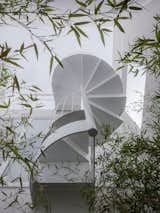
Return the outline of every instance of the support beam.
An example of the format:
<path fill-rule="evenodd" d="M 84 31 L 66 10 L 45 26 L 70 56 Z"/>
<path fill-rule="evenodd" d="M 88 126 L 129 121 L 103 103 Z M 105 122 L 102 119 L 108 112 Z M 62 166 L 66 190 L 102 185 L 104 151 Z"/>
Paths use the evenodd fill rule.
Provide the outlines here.
<path fill-rule="evenodd" d="M 75 151 L 88 161 L 90 160 L 88 153 L 87 153 L 83 150 L 82 149 L 79 145 L 75 143 L 69 138 L 64 138 L 63 141 L 67 144 Z"/>
<path fill-rule="evenodd" d="M 96 65 L 91 74 L 84 88 L 86 90 L 93 77 L 97 70 L 99 65 L 100 65 L 101 61 L 101 59 L 99 59 L 96 64 Z"/>

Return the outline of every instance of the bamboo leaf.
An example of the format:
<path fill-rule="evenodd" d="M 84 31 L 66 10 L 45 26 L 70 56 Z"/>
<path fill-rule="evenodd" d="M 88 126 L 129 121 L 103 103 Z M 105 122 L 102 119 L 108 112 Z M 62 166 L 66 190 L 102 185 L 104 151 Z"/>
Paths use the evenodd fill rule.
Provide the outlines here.
<path fill-rule="evenodd" d="M 74 31 L 74 33 L 79 45 L 81 46 L 80 34 L 72 25 L 71 27 L 73 33 Z"/>
<path fill-rule="evenodd" d="M 100 25 L 97 25 L 97 28 L 99 32 L 101 40 L 103 44 L 104 46 L 105 44 L 105 40 L 103 31 L 100 27 Z"/>
<path fill-rule="evenodd" d="M 50 59 L 50 67 L 49 69 L 50 75 L 52 70 L 54 60 L 54 56 L 52 55 Z"/>
<path fill-rule="evenodd" d="M 14 75 L 13 82 L 13 92 L 16 85 L 17 90 L 20 91 L 20 87 L 19 82 L 16 75 Z"/>
<path fill-rule="evenodd" d="M 45 152 L 44 152 L 41 148 L 40 151 L 42 155 L 42 156 L 46 158 Z"/>
<path fill-rule="evenodd" d="M 7 56 L 11 50 L 11 48 L 7 48 L 6 50 L 1 52 L 0 57 L 0 58 L 7 57 Z"/>
<path fill-rule="evenodd" d="M 12 206 L 16 203 L 18 202 L 18 194 L 15 199 L 6 207 L 6 209 Z"/>
<path fill-rule="evenodd" d="M 32 85 L 32 89 L 33 88 L 37 91 L 42 91 L 38 86 Z"/>
<path fill-rule="evenodd" d="M 21 55 L 23 53 L 24 47 L 24 41 L 21 46 L 19 51 Z"/>
<path fill-rule="evenodd" d="M 19 99 L 19 100 L 27 102 L 27 100 L 21 93 Z"/>
<path fill-rule="evenodd" d="M 87 5 L 89 5 L 95 0 L 87 0 L 86 4 L 87 2 Z"/>
<path fill-rule="evenodd" d="M 126 66 L 123 65 L 121 66 L 120 66 L 116 69 L 117 71 L 122 69 Z"/>
<path fill-rule="evenodd" d="M 39 56 L 38 52 L 38 49 L 36 44 L 34 43 L 33 45 L 37 59 L 38 59 L 38 54 Z"/>
<path fill-rule="evenodd" d="M 73 24 L 76 25 L 76 26 L 89 24 L 92 22 L 89 21 L 86 21 L 82 22 L 78 22 Z"/>
<path fill-rule="evenodd" d="M 115 18 L 114 21 L 115 26 L 117 26 L 118 27 L 120 31 L 124 33 L 125 32 L 123 28 L 119 22 L 117 18 Z"/>
<path fill-rule="evenodd" d="M 77 31 L 85 37 L 88 38 L 88 36 L 83 30 L 76 26 Z"/>
<path fill-rule="evenodd" d="M 104 18 L 98 18 L 93 20 L 96 22 L 99 22 L 104 23 L 112 21 L 110 20 L 112 19 Z"/>
<path fill-rule="evenodd" d="M 101 30 L 104 32 L 111 32 L 113 31 L 107 28 L 102 28 Z"/>
<path fill-rule="evenodd" d="M 0 108 L 8 108 L 8 105 L 0 105 Z"/>
<path fill-rule="evenodd" d="M 20 188 L 22 189 L 23 187 L 23 182 L 21 177 L 19 177 Z"/>
<path fill-rule="evenodd" d="M 24 68 L 16 62 L 12 60 L 9 58 L 5 58 L 2 60 L 13 65 L 20 68 Z"/>
<path fill-rule="evenodd" d="M 29 108 L 33 107 L 31 105 L 26 103 L 22 103 L 21 105 L 25 107 Z"/>
<path fill-rule="evenodd" d="M 88 16 L 86 14 L 82 13 L 70 13 L 69 16 L 69 18 L 74 18 Z"/>
<path fill-rule="evenodd" d="M 56 56 L 55 55 L 55 59 L 59 65 L 63 68 L 63 65 L 59 58 Z"/>
<path fill-rule="evenodd" d="M 6 125 L 6 129 L 11 133 L 14 135 L 15 135 L 15 133 L 12 129 L 11 127 L 7 126 Z"/>
<path fill-rule="evenodd" d="M 132 10 L 142 10 L 142 8 L 141 7 L 133 6 L 129 6 L 129 9 Z"/>
<path fill-rule="evenodd" d="M 1 192 L 6 198 L 7 196 L 7 194 L 5 192 L 1 190 Z M 1 180 L 0 182 L 1 184 Z"/>
<path fill-rule="evenodd" d="M 160 31 L 157 25 L 156 24 L 155 31 L 155 35 L 158 42 L 160 42 Z"/>
<path fill-rule="evenodd" d="M 10 104 L 10 98 L 8 102 L 9 103 L 5 103 L 2 105 L 1 103 L 0 108 L 4 108 L 5 109 L 9 108 Z"/>
<path fill-rule="evenodd" d="M 104 0 L 102 0 L 95 8 L 94 13 L 97 14 L 98 14 L 98 13 L 100 10 L 103 4 Z"/>
<path fill-rule="evenodd" d="M 82 7 L 86 7 L 87 6 L 84 2 L 77 0 L 76 1 L 76 3 Z"/>
<path fill-rule="evenodd" d="M 52 27 L 55 33 L 57 33 L 57 27 L 54 21 L 55 20 L 50 17 L 48 17 L 48 18 L 52 25 Z"/>
<path fill-rule="evenodd" d="M 0 182 L 1 186 L 4 186 L 5 184 L 4 177 L 2 176 L 0 176 Z M 1 192 L 2 192 L 2 191 L 1 190 Z"/>
<path fill-rule="evenodd" d="M 31 94 L 28 96 L 30 100 L 34 102 L 39 100 L 39 99 Z"/>
<path fill-rule="evenodd" d="M 107 0 L 108 5 L 114 8 L 115 6 L 115 5 L 111 0 Z"/>

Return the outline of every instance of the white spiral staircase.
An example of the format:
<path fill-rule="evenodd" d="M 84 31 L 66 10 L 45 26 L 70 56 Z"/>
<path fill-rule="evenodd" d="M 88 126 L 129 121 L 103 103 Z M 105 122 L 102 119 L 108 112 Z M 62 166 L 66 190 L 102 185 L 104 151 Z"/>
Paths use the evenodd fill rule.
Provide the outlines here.
<path fill-rule="evenodd" d="M 125 106 L 125 97 L 120 77 L 113 70 L 105 61 L 94 56 L 85 54 L 78 54 L 66 58 L 62 60 L 63 68 L 58 64 L 53 74 L 53 90 L 56 108 L 57 117 L 53 123 L 52 127 L 47 134 L 35 159 L 38 163 L 41 171 L 31 179 L 31 190 L 32 198 L 34 198 L 35 183 L 44 184 L 58 184 L 85 183 L 94 181 L 94 175 L 95 137 L 101 128 L 102 125 L 110 125 L 114 131 L 122 122 L 120 115 L 123 111 Z"/>

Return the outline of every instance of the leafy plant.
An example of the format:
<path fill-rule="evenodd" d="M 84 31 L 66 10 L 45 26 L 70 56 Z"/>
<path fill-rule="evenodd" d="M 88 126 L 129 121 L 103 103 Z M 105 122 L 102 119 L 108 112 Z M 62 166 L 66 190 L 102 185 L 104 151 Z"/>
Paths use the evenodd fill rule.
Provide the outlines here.
<path fill-rule="evenodd" d="M 13 161 L 17 161 L 23 165 L 28 172 L 32 175 L 35 164 L 32 160 L 32 153 L 28 153 L 27 144 L 28 139 L 25 130 L 32 127 L 31 118 L 34 109 L 40 106 L 37 94 L 40 90 L 36 85 L 27 85 L 23 80 L 19 81 L 17 74 L 16 69 L 22 69 L 21 60 L 27 60 L 27 52 L 34 50 L 35 56 L 38 60 L 39 56 L 39 51 L 37 42 L 40 42 L 50 54 L 50 60 L 49 69 L 51 73 L 55 61 L 63 67 L 63 65 L 50 44 L 58 36 L 67 28 L 69 33 L 74 34 L 80 46 L 82 37 L 89 38 L 83 27 L 93 22 L 99 33 L 101 41 L 105 44 L 105 34 L 110 32 L 107 26 L 107 22 L 112 22 L 120 31 L 124 32 L 121 22 L 132 17 L 131 12 L 135 10 L 141 10 L 135 0 L 121 0 L 123 1 L 109 0 L 105 1 L 87 0 L 84 1 L 76 0 L 77 9 L 68 11 L 63 13 L 57 13 L 58 8 L 56 7 L 54 3 L 46 0 L 38 0 L 34 1 L 28 0 L 0 0 L 0 26 L 13 24 L 26 30 L 30 35 L 30 39 L 29 44 L 22 43 L 16 50 L 6 42 L 0 44 L 0 125 L 0 151 L 2 154 L 4 160 L 12 159 Z M 34 25 L 38 22 L 45 26 L 48 21 L 52 31 L 51 35 L 40 35 L 34 31 Z M 12 108 L 15 104 L 22 107 L 24 114 L 20 116 L 19 120 L 15 122 L 10 113 Z M 1 176 L 0 179 L 1 186 L 6 185 L 5 178 Z M 18 195 L 17 195 L 8 207 L 12 206 L 16 202 L 18 201 Z M 21 189 L 23 185 L 21 177 L 18 177 Z M 41 137 L 40 133 L 34 137 Z M 31 142 L 28 146 L 34 146 Z"/>
<path fill-rule="evenodd" d="M 130 132 L 124 135 L 116 134 L 110 136 L 109 132 L 106 127 L 106 134 L 103 134 L 103 143 L 99 141 L 102 152 L 97 156 L 96 163 L 98 171 L 96 177 L 96 184 L 83 192 L 89 203 L 90 210 L 98 213 L 111 212 L 125 212 L 129 213 L 146 212 L 144 213 L 153 212 L 158 213 L 160 209 L 160 169 L 159 165 L 160 161 L 160 130 L 159 91 L 155 91 L 155 95 L 151 101 L 150 112 L 152 119 L 146 124 L 146 128 L 139 134 L 134 134 Z M 154 28 L 153 38 L 148 38 L 142 37 L 137 39 L 133 44 L 129 52 L 125 53 L 125 55 L 121 57 L 120 62 L 125 66 L 126 64 L 130 66 L 130 71 L 137 75 L 139 70 L 134 71 L 134 66 L 138 64 L 138 66 L 144 66 L 146 72 L 155 76 L 159 76 L 160 64 L 159 52 L 160 48 L 159 37 L 160 30 L 159 26 L 160 16 L 158 15 L 154 17 L 156 22 Z M 152 132 L 152 137 L 148 135 L 148 131 Z"/>
<path fill-rule="evenodd" d="M 125 55 L 120 57 L 119 63 L 123 66 L 119 68 L 121 68 L 125 66 L 125 65 L 129 65 L 129 71 L 135 74 L 136 76 L 140 71 L 140 67 L 144 67 L 146 72 L 159 76 L 160 74 L 160 16 L 158 15 L 154 16 L 155 24 L 153 29 L 153 33 L 150 38 L 148 38 L 144 36 L 137 38 L 137 39 L 131 46 L 129 51 L 124 54 Z"/>

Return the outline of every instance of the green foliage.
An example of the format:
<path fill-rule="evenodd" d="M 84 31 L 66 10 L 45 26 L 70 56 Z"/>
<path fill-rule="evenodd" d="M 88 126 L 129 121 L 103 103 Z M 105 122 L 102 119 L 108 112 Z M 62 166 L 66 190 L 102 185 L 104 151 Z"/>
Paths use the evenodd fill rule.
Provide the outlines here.
<path fill-rule="evenodd" d="M 1 126 L 0 131 L 0 150 L 3 154 L 3 159 L 6 160 L 9 158 L 11 158 L 15 160 L 20 161 L 27 167 L 28 171 L 32 174 L 32 159 L 27 159 L 21 152 L 22 149 L 25 154 L 25 147 L 27 144 L 26 131 L 22 132 L 22 128 L 23 129 L 31 128 L 30 119 L 31 114 L 32 116 L 32 111 L 37 107 L 39 107 L 38 103 L 38 99 L 36 96 L 35 91 L 39 91 L 39 88 L 35 86 L 28 86 L 23 82 L 19 82 L 15 74 L 10 73 L 7 68 L 3 69 L 1 77 L 2 79 L 0 87 L 0 91 L 5 92 L 5 94 L 2 93 L 1 98 L 1 102 L 0 106 L 1 110 L 0 119 Z M 21 105 L 26 115 L 22 115 L 16 123 L 11 113 L 13 107 L 15 103 L 20 106 Z M 21 91 L 27 91 L 26 94 L 21 93 Z M 4 96 L 6 100 L 2 101 L 2 99 Z M 33 93 L 34 90 L 34 95 Z M 16 95 L 16 100 L 15 98 Z"/>
<path fill-rule="evenodd" d="M 123 69 L 124 65 L 129 65 L 130 69 L 130 72 L 134 73 L 136 75 L 140 72 L 140 68 L 143 67 L 145 71 L 146 71 L 151 74 L 158 76 L 160 75 L 160 16 L 158 15 L 154 17 L 155 23 L 153 31 L 153 33 L 150 38 L 145 37 L 145 36 L 137 38 L 137 39 L 131 46 L 129 51 L 124 54 L 124 56 L 121 56 L 119 63 L 122 65 L 121 69 L 122 67 Z M 136 65 L 136 69 L 135 67 Z"/>
<path fill-rule="evenodd" d="M 90 188 L 86 187 L 83 193 L 89 204 L 91 212 L 94 210 L 98 213 L 123 212 L 131 213 L 142 212 L 153 212 L 158 213 L 160 208 L 160 183 L 159 179 L 160 175 L 160 169 L 159 165 L 160 159 L 160 119 L 160 113 L 156 114 L 156 120 L 152 123 L 154 124 L 148 128 L 154 132 L 154 136 L 150 139 L 146 134 L 147 130 L 140 135 L 133 134 L 128 132 L 128 135 L 122 136 L 118 134 L 106 139 L 106 136 L 103 140 L 107 143 L 101 143 L 100 147 L 102 151 L 97 157 L 96 162 L 96 168 L 99 169 L 96 178 L 96 184 L 93 191 L 93 186 L 89 187 Z M 159 104 L 156 99 L 155 104 Z M 155 111 L 154 114 L 155 117 Z"/>
<path fill-rule="evenodd" d="M 83 192 L 89 204 L 91 211 L 95 210 L 95 212 L 100 213 L 120 212 L 125 213 L 146 213 L 151 212 L 158 213 L 160 210 L 160 169 L 159 165 L 160 161 L 160 113 L 159 109 L 160 99 L 160 94 L 158 90 L 152 100 L 149 112 L 152 118 L 146 125 L 146 127 L 141 134 L 134 134 L 129 132 L 124 135 L 116 134 L 109 136 L 111 130 L 107 127 L 103 127 L 102 132 L 103 137 L 102 142 L 99 140 L 100 147 L 102 151 L 97 157 L 96 162 L 96 166 L 98 171 L 96 177 L 96 182 L 93 193 L 92 187 Z M 160 72 L 160 37 L 160 16 L 158 15 L 154 17 L 156 23 L 155 24 L 152 38 L 139 37 L 131 47 L 130 51 L 120 58 L 120 63 L 124 66 L 124 64 L 130 65 L 130 71 L 137 75 L 139 70 L 134 71 L 134 66 L 138 64 L 138 66 L 144 66 L 145 71 L 155 76 L 159 76 Z M 152 137 L 148 135 L 148 131 L 152 133 Z M 132 9 L 139 10 L 139 8 L 132 7 Z M 113 8 L 112 2 L 108 1 Z"/>
<path fill-rule="evenodd" d="M 19 80 L 16 72 L 12 72 L 17 68 L 22 68 L 19 62 L 21 58 L 25 58 L 25 52 L 31 49 L 36 47 L 32 45 L 27 46 L 23 43 L 19 49 L 14 50 L 5 43 L 0 45 L 0 57 L 1 61 L 0 66 L 0 153 L 4 161 L 10 161 L 19 163 L 28 173 L 29 175 L 33 175 L 33 167 L 36 168 L 36 164 L 32 161 L 33 153 L 28 153 L 29 147 L 34 145 L 29 140 L 27 133 L 27 129 L 31 129 L 31 118 L 33 109 L 39 108 L 39 100 L 37 97 L 37 93 L 41 90 L 36 86 L 32 85 L 28 85 L 24 82 Z M 16 195 L 10 202 L 7 208 L 12 207 L 16 202 L 18 205 L 18 200 L 22 190 L 23 186 L 23 181 L 21 175 L 14 180 L 10 181 L 18 183 L 20 188 Z M 18 113 L 13 110 L 16 105 L 19 109 L 20 105 L 23 113 L 15 119 L 13 114 Z M 0 176 L 0 183 L 2 187 L 8 184 L 5 176 Z M 4 197 L 9 200 L 9 194 Z M 33 136 L 38 138 L 37 134 Z"/>
<path fill-rule="evenodd" d="M 22 27 L 29 32 L 33 41 L 32 45 L 35 51 L 36 56 L 38 59 L 38 49 L 36 45 L 37 40 L 45 46 L 49 52 L 51 57 L 50 61 L 57 61 L 58 64 L 60 60 L 58 60 L 55 52 L 50 46 L 50 44 L 56 36 L 59 36 L 66 27 L 69 28 L 69 33 L 73 33 L 77 40 L 80 46 L 81 44 L 81 37 L 89 37 L 82 28 L 84 25 L 88 25 L 94 23 L 100 35 L 100 38 L 103 44 L 105 44 L 105 34 L 110 32 L 105 22 L 112 21 L 123 33 L 124 30 L 120 22 L 126 19 L 131 19 L 131 12 L 134 10 L 140 10 L 139 4 L 137 4 L 135 0 L 123 0 L 119 1 L 111 0 L 104 1 L 88 0 L 83 1 L 75 0 L 75 4 L 77 4 L 77 8 L 68 12 L 60 13 L 55 13 L 58 9 L 54 2 L 47 1 L 41 0 L 36 1 L 24 0 L 21 1 L 15 0 L 11 1 L 0 1 L 0 16 L 1 24 L 5 25 L 11 22 L 17 25 Z M 39 21 L 42 25 L 46 25 L 48 19 L 50 26 L 52 30 L 52 34 L 43 36 L 36 34 L 34 30 L 33 30 L 35 22 Z M 24 58 L 23 49 L 25 51 L 24 44 L 22 44 L 19 51 Z M 8 62 L 16 65 L 16 62 L 13 60 L 7 59 Z M 78 22 L 77 23 L 77 18 L 79 18 Z M 4 54 L 8 54 L 5 51 Z M 125 11 L 125 16 L 123 15 Z M 79 21 L 81 19 L 83 21 Z M 55 60 L 52 59 L 55 58 Z"/>
<path fill-rule="evenodd" d="M 2 152 L 3 158 L 5 160 L 11 159 L 20 163 L 23 165 L 31 176 L 36 165 L 32 161 L 32 153 L 28 153 L 27 148 L 27 143 L 28 139 L 25 131 L 21 131 L 33 127 L 30 120 L 34 109 L 40 106 L 37 94 L 40 90 L 36 85 L 28 85 L 24 82 L 19 80 L 17 74 L 17 69 L 22 69 L 21 60 L 27 60 L 27 52 L 33 50 L 38 61 L 39 53 L 37 42 L 43 45 L 50 55 L 49 69 L 51 74 L 55 62 L 59 64 L 63 68 L 63 65 L 52 47 L 51 42 L 62 33 L 65 28 L 68 28 L 68 33 L 72 33 L 76 38 L 80 46 L 82 43 L 82 37 L 88 38 L 87 34 L 84 30 L 84 26 L 88 26 L 89 24 L 93 23 L 99 32 L 101 41 L 105 44 L 105 34 L 111 32 L 107 25 L 109 22 L 113 22 L 115 26 L 124 32 L 121 22 L 124 20 L 131 18 L 131 12 L 134 10 L 141 10 L 135 0 L 124 0 L 120 1 L 112 0 L 103 1 L 89 0 L 76 0 L 77 9 L 67 12 L 61 13 L 57 13 L 57 8 L 53 2 L 42 0 L 30 1 L 32 0 L 4 0 L 0 1 L 0 25 L 2 26 L 11 24 L 11 23 L 26 30 L 31 35 L 30 44 L 25 45 L 24 41 L 16 50 L 8 45 L 7 40 L 4 44 L 0 44 L 0 106 L 0 152 Z M 37 22 L 41 23 L 44 27 L 49 21 L 49 25 L 52 30 L 52 34 L 43 36 L 38 34 L 33 30 Z M 24 110 L 25 114 L 21 116 L 16 123 L 11 114 L 13 105 L 16 104 Z M 18 203 L 18 193 L 8 206 L 11 207 L 14 203 Z M 2 186 L 6 184 L 4 177 L 0 177 L 0 182 Z M 20 189 L 23 185 L 21 177 L 20 176 L 19 179 Z M 156 33 L 157 38 L 159 39 L 159 33 L 157 28 Z M 40 133 L 34 137 L 41 137 Z M 34 147 L 31 142 L 29 146 Z M 34 207 L 29 204 L 32 209 Z"/>

